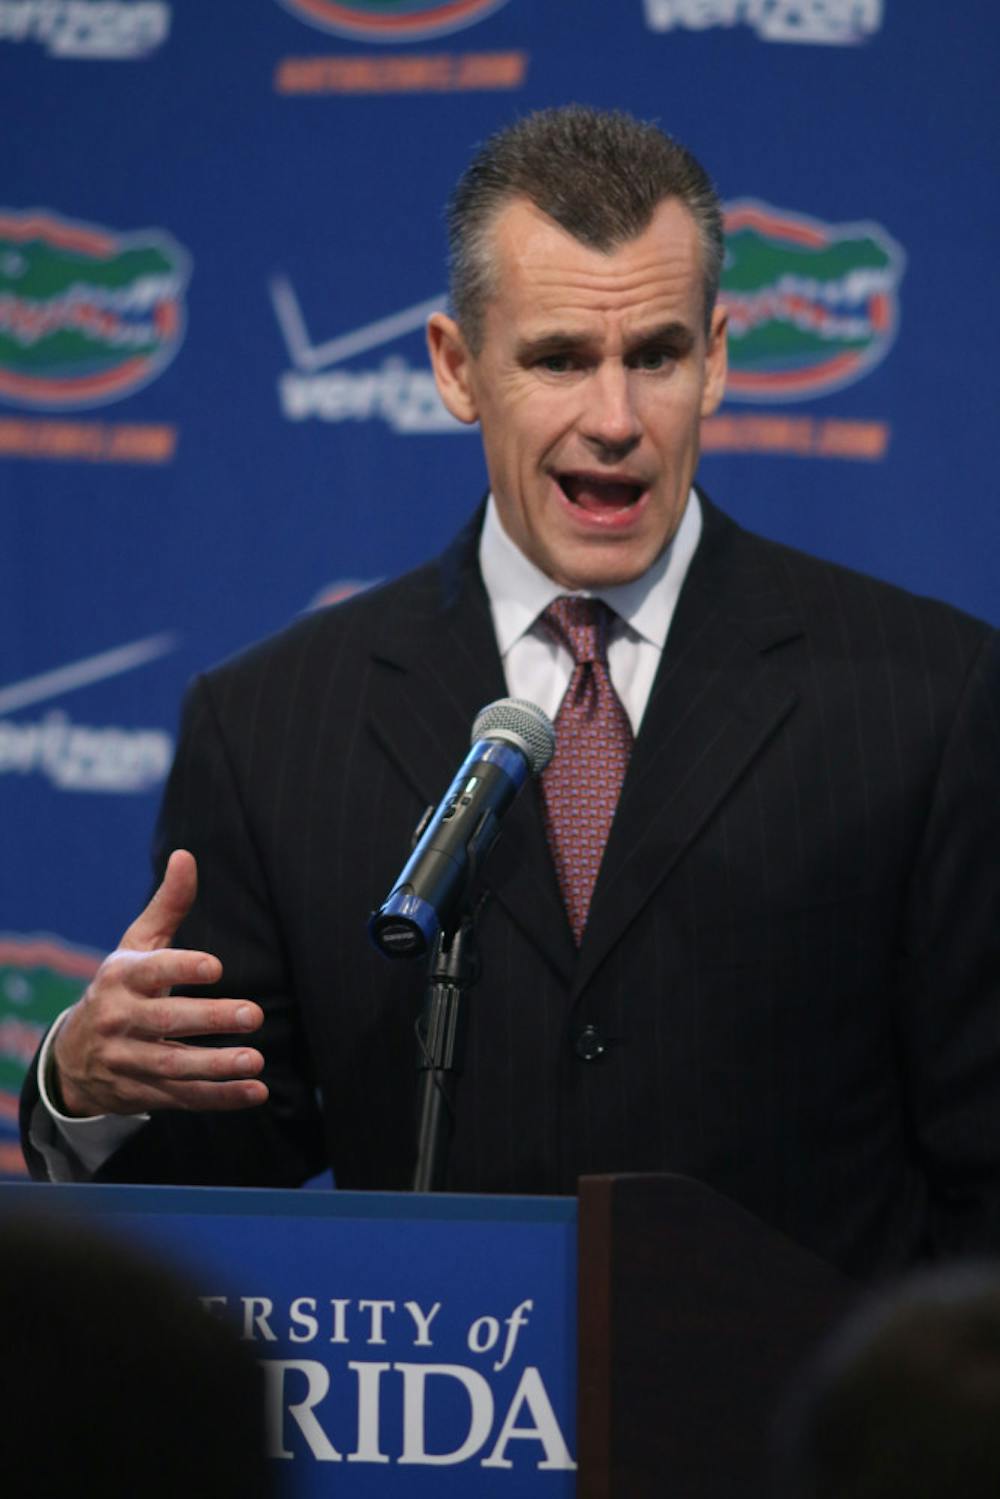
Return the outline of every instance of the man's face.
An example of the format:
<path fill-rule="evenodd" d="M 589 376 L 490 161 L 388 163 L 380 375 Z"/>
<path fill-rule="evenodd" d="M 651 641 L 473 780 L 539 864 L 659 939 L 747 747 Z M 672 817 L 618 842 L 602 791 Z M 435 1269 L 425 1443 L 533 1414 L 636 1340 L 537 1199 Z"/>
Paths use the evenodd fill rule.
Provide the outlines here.
<path fill-rule="evenodd" d="M 641 575 L 665 548 L 680 522 L 698 459 L 700 419 L 714 411 L 722 397 L 726 369 L 725 314 L 716 308 L 709 337 L 704 326 L 701 248 L 693 217 L 676 199 L 662 202 L 644 233 L 606 255 L 581 244 L 527 200 L 516 200 L 500 212 L 494 227 L 496 291 L 486 307 L 481 351 L 473 355 L 453 319 L 437 313 L 429 324 L 429 344 L 439 390 L 450 411 L 461 420 L 480 422 L 491 487 L 505 529 L 526 555 L 567 590 L 625 583 Z"/>

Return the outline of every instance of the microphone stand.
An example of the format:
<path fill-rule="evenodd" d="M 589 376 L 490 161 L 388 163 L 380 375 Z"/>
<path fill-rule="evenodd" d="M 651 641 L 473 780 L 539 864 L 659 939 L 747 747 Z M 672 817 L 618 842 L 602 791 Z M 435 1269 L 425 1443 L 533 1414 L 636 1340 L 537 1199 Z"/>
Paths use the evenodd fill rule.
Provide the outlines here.
<path fill-rule="evenodd" d="M 415 1028 L 420 1048 L 419 1121 L 413 1191 L 444 1190 L 450 1144 L 454 1133 L 457 1086 L 463 1060 L 466 1019 L 462 1000 L 479 976 L 472 893 L 478 872 L 499 834 L 500 820 L 530 772 L 539 773 L 551 759 L 555 746 L 554 730 L 547 716 L 534 704 L 508 697 L 486 706 L 474 721 L 470 751 L 437 809 L 428 807 L 414 835 L 411 854 L 389 896 L 371 916 L 367 927 L 374 943 L 388 959 L 413 959 L 431 947 L 425 1005 Z"/>
<path fill-rule="evenodd" d="M 444 1191 L 450 1145 L 454 1133 L 456 1093 L 463 1060 L 466 1028 L 466 1009 L 463 1003 L 479 975 L 480 968 L 473 913 L 467 908 L 452 929 L 440 932 L 430 955 L 425 1005 L 416 1029 L 420 1048 L 418 1097 L 419 1115 L 416 1164 L 413 1181 L 413 1192 Z"/>

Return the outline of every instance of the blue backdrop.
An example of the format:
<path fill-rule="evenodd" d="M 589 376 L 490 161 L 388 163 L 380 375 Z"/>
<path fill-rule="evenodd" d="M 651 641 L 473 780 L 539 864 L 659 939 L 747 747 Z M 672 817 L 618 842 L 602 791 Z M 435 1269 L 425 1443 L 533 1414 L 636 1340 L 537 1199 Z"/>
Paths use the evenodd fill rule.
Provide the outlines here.
<path fill-rule="evenodd" d="M 1000 19 L 988 0 L 468 0 L 0 0 L 0 479 L 5 527 L 0 576 L 0 1171 L 18 1172 L 13 1095 L 43 1025 L 73 995 L 148 893 L 147 845 L 185 682 L 196 671 L 320 602 L 423 560 L 455 531 L 483 490 L 478 438 L 449 422 L 434 396 L 420 331 L 428 310 L 444 300 L 442 204 L 476 140 L 532 107 L 577 100 L 654 118 L 691 145 L 714 173 L 729 212 L 730 252 L 723 284 L 733 323 L 731 394 L 706 428 L 701 477 L 717 501 L 747 525 L 1000 621 L 1000 526 L 991 473 L 993 364 L 998 343 L 995 251 L 999 141 L 995 69 Z"/>

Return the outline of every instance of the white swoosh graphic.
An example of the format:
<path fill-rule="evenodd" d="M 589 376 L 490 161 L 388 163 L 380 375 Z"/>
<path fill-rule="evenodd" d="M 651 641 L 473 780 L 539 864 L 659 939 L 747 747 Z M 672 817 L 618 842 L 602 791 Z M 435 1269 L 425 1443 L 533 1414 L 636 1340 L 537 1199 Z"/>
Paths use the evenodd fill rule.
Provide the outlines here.
<path fill-rule="evenodd" d="M 444 293 L 314 347 L 311 343 L 299 303 L 291 284 L 286 277 L 274 277 L 269 285 L 275 312 L 292 362 L 302 371 L 315 372 L 395 339 L 422 327 L 431 313 L 442 310 L 447 301 Z"/>
<path fill-rule="evenodd" d="M 161 633 L 91 656 L 0 689 L 0 715 L 92 684 L 136 668 L 169 653 L 176 647 L 179 638 L 173 633 Z"/>

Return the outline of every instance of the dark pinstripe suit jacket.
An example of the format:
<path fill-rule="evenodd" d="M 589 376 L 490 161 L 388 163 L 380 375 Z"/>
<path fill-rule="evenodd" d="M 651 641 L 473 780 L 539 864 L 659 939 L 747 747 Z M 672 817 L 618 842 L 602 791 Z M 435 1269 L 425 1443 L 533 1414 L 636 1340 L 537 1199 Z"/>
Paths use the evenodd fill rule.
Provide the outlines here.
<path fill-rule="evenodd" d="M 451 1170 L 458 1190 L 571 1192 L 580 1172 L 668 1169 L 700 1177 L 844 1267 L 867 1274 L 929 1252 L 1000 1244 L 1000 664 L 995 634 L 967 616 L 746 534 L 705 501 L 705 534 L 684 588 L 629 771 L 579 954 L 573 949 L 532 788 L 516 803 L 486 870 L 489 896 L 479 927 L 485 972 L 474 998 Z M 160 847 L 189 846 L 199 857 L 202 893 L 178 941 L 219 953 L 227 969 L 221 992 L 262 1001 L 272 1105 L 248 1114 L 213 1117 L 157 1117 L 101 1174 L 112 1179 L 296 1183 L 330 1160 L 343 1187 L 405 1186 L 413 1157 L 414 1029 L 423 975 L 383 959 L 368 944 L 365 920 L 397 875 L 419 813 L 439 798 L 465 751 L 474 712 L 505 689 L 476 558 L 476 523 L 437 564 L 304 621 L 195 683 L 161 820 Z M 600 1060 L 583 1060 L 573 1042 L 591 1024 L 607 1044 Z"/>

